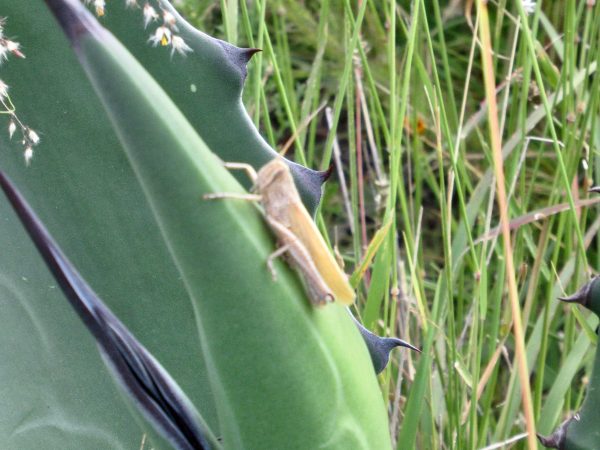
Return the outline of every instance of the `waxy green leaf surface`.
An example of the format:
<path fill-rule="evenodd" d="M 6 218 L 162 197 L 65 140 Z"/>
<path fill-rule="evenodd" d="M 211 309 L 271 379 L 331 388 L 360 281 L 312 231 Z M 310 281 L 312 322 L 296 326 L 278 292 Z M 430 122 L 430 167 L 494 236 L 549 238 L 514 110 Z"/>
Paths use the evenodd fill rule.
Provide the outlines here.
<path fill-rule="evenodd" d="M 113 37 L 99 27 L 89 15 L 74 44 L 86 73 L 81 70 L 68 43 L 43 5 L 10 0 L 0 13 L 9 17 L 7 32 L 16 29 L 28 59 L 9 62 L 2 70 L 20 117 L 43 137 L 30 168 L 24 167 L 20 145 L 0 132 L 0 163 L 23 192 L 82 275 L 177 381 L 227 448 L 289 448 L 290 443 L 300 448 L 390 448 L 386 413 L 366 348 L 346 311 L 336 305 L 316 310 L 309 305 L 294 273 L 283 264 L 277 264 L 279 279 L 274 283 L 264 264 L 275 243 L 255 206 L 238 202 L 202 202 L 203 192 L 243 191 L 212 153 L 197 131 L 155 82 Z M 111 439 L 110 448 L 138 448 L 143 432 L 129 416 L 98 356 L 92 340 L 70 310 L 4 202 L 0 203 L 4 219 L 2 256 L 7 294 L 1 300 L 14 310 L 3 330 L 18 347 L 18 358 L 3 377 L 3 385 L 13 386 L 9 405 L 27 405 L 4 411 L 0 441 L 16 448 L 62 447 L 94 448 L 93 439 Z M 237 128 L 225 116 L 213 122 L 216 134 L 231 135 Z M 203 56 L 202 64 L 228 64 L 219 52 Z M 15 431 L 36 428 L 38 411 L 45 419 L 37 435 Z M 29 329 L 16 326 L 24 308 L 31 318 Z M 231 160 L 252 146 L 239 139 Z M 51 361 L 49 367 L 34 371 L 38 359 Z M 55 440 L 46 437 L 45 429 L 59 429 Z M 74 393 L 70 402 L 62 402 L 63 392 Z M 37 386 L 38 395 L 20 386 Z M 236 89 L 238 97 L 242 78 L 238 73 Z M 148 54 L 165 50 L 144 47 Z M 16 352 L 5 349 L 4 361 Z M 69 364 L 60 364 L 70 354 Z"/>

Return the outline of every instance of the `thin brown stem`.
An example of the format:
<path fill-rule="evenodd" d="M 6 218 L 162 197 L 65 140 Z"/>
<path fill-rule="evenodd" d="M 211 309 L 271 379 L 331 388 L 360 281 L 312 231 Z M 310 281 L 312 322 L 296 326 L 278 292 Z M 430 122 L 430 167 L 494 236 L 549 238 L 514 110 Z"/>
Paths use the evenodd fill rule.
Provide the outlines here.
<path fill-rule="evenodd" d="M 533 406 L 522 319 L 513 259 L 504 171 L 502 153 L 502 148 L 496 96 L 496 85 L 493 69 L 492 52 L 487 2 L 483 0 L 478 0 L 477 5 L 480 12 L 480 22 L 479 31 L 486 98 L 488 103 L 488 118 L 490 138 L 497 189 L 497 199 L 500 215 L 500 224 L 504 247 L 504 255 L 508 285 L 508 295 L 510 303 L 513 322 L 513 330 L 515 345 L 515 360 L 519 376 L 523 409 L 526 425 L 528 446 L 529 450 L 536 450 L 537 446 Z"/>

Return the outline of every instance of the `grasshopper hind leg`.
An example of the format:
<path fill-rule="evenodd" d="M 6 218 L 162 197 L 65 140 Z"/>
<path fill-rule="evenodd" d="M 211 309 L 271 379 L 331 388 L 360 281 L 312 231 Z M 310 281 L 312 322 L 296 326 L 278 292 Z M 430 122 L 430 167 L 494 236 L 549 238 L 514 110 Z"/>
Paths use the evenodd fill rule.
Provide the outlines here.
<path fill-rule="evenodd" d="M 334 297 L 329 287 L 326 283 L 316 267 L 308 251 L 301 241 L 283 224 L 272 218 L 267 217 L 267 221 L 280 241 L 283 245 L 270 255 L 267 261 L 268 268 L 274 275 L 273 259 L 286 253 L 286 258 L 287 262 L 301 273 L 307 293 L 312 303 L 319 306 L 334 301 Z"/>
<path fill-rule="evenodd" d="M 313 284 L 305 281 L 305 285 L 312 303 L 319 306 L 334 302 L 334 295 L 330 292 L 324 292 L 320 289 L 316 288 Z"/>

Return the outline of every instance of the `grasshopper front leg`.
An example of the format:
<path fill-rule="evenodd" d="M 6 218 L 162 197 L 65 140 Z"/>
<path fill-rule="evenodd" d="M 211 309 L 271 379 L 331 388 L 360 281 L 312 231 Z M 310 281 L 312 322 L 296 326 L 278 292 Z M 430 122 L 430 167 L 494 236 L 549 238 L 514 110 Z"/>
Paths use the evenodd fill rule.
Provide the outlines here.
<path fill-rule="evenodd" d="M 251 165 L 244 163 L 224 162 L 223 165 L 226 168 L 230 170 L 244 170 L 247 174 L 254 185 L 258 177 L 256 170 Z"/>
<path fill-rule="evenodd" d="M 233 199 L 260 202 L 262 198 L 262 196 L 255 194 L 226 193 L 225 193 L 209 193 L 203 195 L 203 199 L 207 200 L 224 199 Z M 230 170 L 244 170 L 254 185 L 256 184 L 257 177 L 257 173 L 251 165 L 244 163 L 223 162 L 224 167 Z"/>
<path fill-rule="evenodd" d="M 247 201 L 260 202 L 262 196 L 255 194 L 232 193 L 224 192 L 217 193 L 208 193 L 203 195 L 203 200 L 227 199 L 234 199 Z"/>

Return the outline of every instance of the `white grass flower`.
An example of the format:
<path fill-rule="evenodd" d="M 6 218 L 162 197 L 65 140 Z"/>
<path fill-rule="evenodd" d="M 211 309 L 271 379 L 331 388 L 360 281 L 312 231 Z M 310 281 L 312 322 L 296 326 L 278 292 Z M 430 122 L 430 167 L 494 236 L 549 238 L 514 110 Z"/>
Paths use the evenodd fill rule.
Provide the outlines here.
<path fill-rule="evenodd" d="M 9 124 L 8 131 L 9 133 L 9 137 L 11 140 L 16 130 L 16 125 L 14 121 L 15 120 L 11 120 Z"/>
<path fill-rule="evenodd" d="M 8 50 L 6 46 L 7 45 L 4 45 L 3 41 L 0 40 L 0 64 L 5 60 L 9 59 L 8 58 Z"/>
<path fill-rule="evenodd" d="M 1 80 L 0 81 L 0 101 L 3 101 L 8 95 L 8 89 L 9 89 L 8 85 Z"/>
<path fill-rule="evenodd" d="M 5 43 L 4 43 L 7 49 L 7 50 L 12 52 L 19 49 L 19 44 L 16 42 L 8 40 L 5 40 Z"/>
<path fill-rule="evenodd" d="M 25 56 L 20 50 L 20 44 L 17 42 L 12 41 L 8 40 L 4 40 L 4 44 L 7 50 L 14 54 L 16 56 L 23 58 L 25 58 Z"/>
<path fill-rule="evenodd" d="M 171 50 L 171 55 L 172 55 L 176 52 L 184 56 L 189 52 L 191 52 L 194 50 L 190 47 L 189 47 L 183 38 L 177 35 L 173 35 L 171 42 L 172 49 Z"/>
<path fill-rule="evenodd" d="M 33 158 L 33 149 L 31 146 L 27 146 L 24 152 L 24 157 L 26 166 L 29 166 L 32 158 Z"/>
<path fill-rule="evenodd" d="M 94 0 L 94 8 L 95 6 L 97 16 L 102 17 L 100 16 L 104 16 L 105 12 L 105 0 Z"/>
<path fill-rule="evenodd" d="M 174 15 L 168 11 L 166 10 L 162 10 L 163 16 L 163 23 L 171 27 L 175 27 L 176 23 L 176 19 Z"/>
<path fill-rule="evenodd" d="M 137 2 L 137 0 L 126 0 L 126 7 L 129 8 L 137 7 L 139 6 Z"/>
<path fill-rule="evenodd" d="M 160 43 L 162 46 L 166 46 L 171 43 L 172 35 L 170 29 L 163 25 L 157 28 L 154 33 L 149 39 L 150 43 L 151 41 L 154 47 Z"/>
<path fill-rule="evenodd" d="M 29 128 L 27 134 L 29 139 L 33 145 L 37 145 L 40 141 L 40 137 L 39 136 L 33 129 Z"/>
<path fill-rule="evenodd" d="M 533 14 L 535 12 L 536 6 L 536 2 L 533 0 L 522 0 L 522 4 L 523 8 L 527 15 Z"/>
<path fill-rule="evenodd" d="M 156 11 L 149 3 L 145 3 L 143 10 L 144 22 L 144 27 L 146 28 L 150 22 L 156 21 L 159 17 Z"/>

